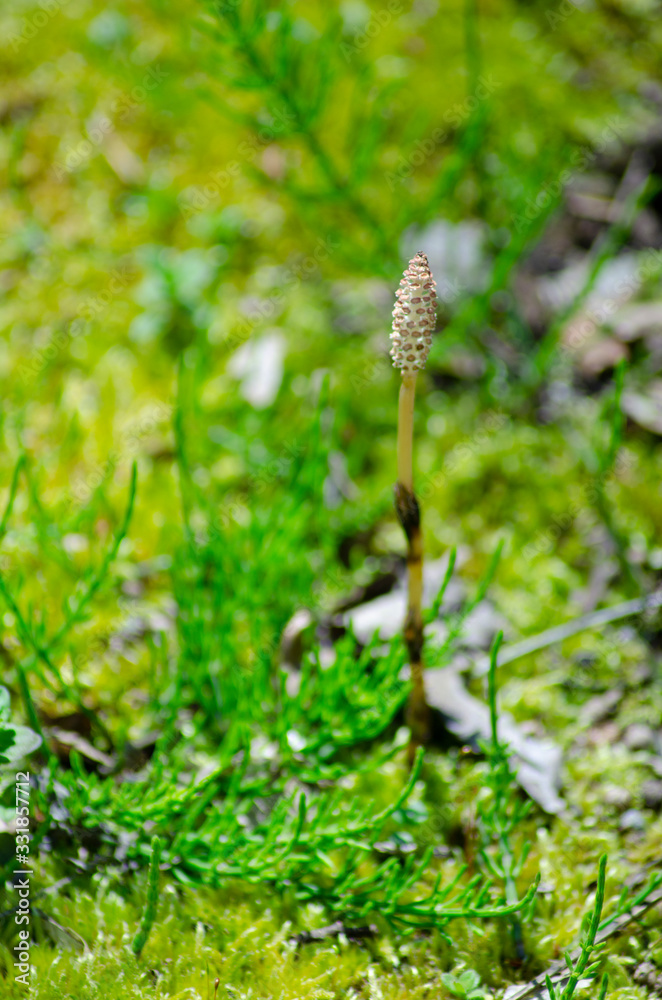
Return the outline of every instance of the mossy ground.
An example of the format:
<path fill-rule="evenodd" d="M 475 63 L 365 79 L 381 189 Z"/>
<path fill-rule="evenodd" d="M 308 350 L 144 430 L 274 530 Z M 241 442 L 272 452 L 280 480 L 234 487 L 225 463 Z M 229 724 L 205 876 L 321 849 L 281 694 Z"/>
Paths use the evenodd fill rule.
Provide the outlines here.
<path fill-rule="evenodd" d="M 3 11 L 2 131 L 0 155 L 9 180 L 0 195 L 3 216 L 0 466 L 7 487 L 19 454 L 27 453 L 29 481 L 22 479 L 0 565 L 37 622 L 55 626 L 86 568 L 97 563 L 119 519 L 134 459 L 140 481 L 133 519 L 112 575 L 62 652 L 59 670 L 104 717 L 116 743 L 140 744 L 164 720 L 172 686 L 149 635 L 125 629 L 150 613 L 172 614 L 172 566 L 182 560 L 182 482 L 173 423 L 180 383 L 187 390 L 186 429 L 191 491 L 205 496 L 225 531 L 234 532 L 287 503 L 287 478 L 306 445 L 320 383 L 329 376 L 326 423 L 335 425 L 325 515 L 291 540 L 310 549 L 309 579 L 290 574 L 287 550 L 245 548 L 233 566 L 251 579 L 251 605 L 233 607 L 233 630 L 252 670 L 251 644 L 286 622 L 293 607 L 314 597 L 325 612 L 405 546 L 391 510 L 397 380 L 384 358 L 395 273 L 341 199 L 319 215 L 277 185 L 282 166 L 299 168 L 303 188 L 315 180 L 314 167 L 295 141 L 257 143 L 241 121 L 248 106 L 260 109 L 260 93 L 244 98 L 230 87 L 216 45 L 189 4 L 71 0 L 42 9 L 26 1 Z M 34 882 L 35 934 L 31 995 L 37 1000 L 214 997 L 240 998 L 446 997 L 442 971 L 474 968 L 488 993 L 533 976 L 576 944 L 601 853 L 608 850 L 607 914 L 629 875 L 662 859 L 662 814 L 644 804 L 641 785 L 654 775 L 651 752 L 627 748 L 621 735 L 632 722 L 660 729 L 662 676 L 656 637 L 633 628 L 592 631 L 507 666 L 499 675 L 500 704 L 522 724 L 550 735 L 564 751 L 562 817 L 533 811 L 517 835 L 532 842 L 520 889 L 541 872 L 544 892 L 524 930 L 527 964 L 518 966 L 506 922 L 453 922 L 451 946 L 435 932 L 402 939 L 377 916 L 379 935 L 363 943 L 334 939 L 296 946 L 291 935 L 330 923 L 321 905 L 300 905 L 285 891 L 228 881 L 222 888 L 184 887 L 164 871 L 157 920 L 140 960 L 130 952 L 144 903 L 147 873 L 110 862 L 52 893 L 38 894 L 73 872 L 70 845 L 43 853 Z M 501 539 L 505 550 L 490 594 L 512 638 L 536 633 L 580 614 L 581 596 L 606 558 L 599 519 L 585 498 L 592 481 L 575 443 L 590 441 L 601 421 L 603 387 L 576 393 L 556 418 L 545 423 L 521 386 L 455 377 L 435 366 L 421 382 L 416 416 L 417 478 L 423 503 L 426 553 L 434 559 L 455 544 L 467 555 L 459 574 L 472 587 Z M 482 71 L 493 83 L 485 157 L 431 213 L 454 222 L 486 215 L 491 235 L 516 230 L 516 213 L 560 177 L 570 150 L 590 148 L 616 119 L 628 138 L 654 117 L 639 84 L 656 76 L 661 32 L 658 3 L 594 3 L 589 10 L 496 0 L 481 5 Z M 415 141 L 451 110 L 466 118 L 465 6 L 431 2 L 404 5 L 364 45 L 382 83 L 408 82 L 392 101 L 378 168 L 362 186 L 383 217 L 395 217 L 402 191 L 425 192 L 453 150 L 455 132 L 419 167 L 411 157 Z M 476 870 L 472 839 L 485 762 L 457 748 L 429 753 L 414 797 L 424 818 L 412 831 L 417 844 L 452 845 L 430 868 L 452 875 L 464 859 Z M 606 492 L 638 563 L 653 581 L 662 564 L 662 452 L 655 436 L 629 425 L 624 442 L 626 471 L 609 479 Z M 228 363 L 236 328 L 255 303 L 266 306 L 252 334 L 279 333 L 285 350 L 283 379 L 275 400 L 262 410 L 248 404 Z M 609 1000 L 644 998 L 631 973 L 643 959 L 662 967 L 662 926 L 658 908 L 610 943 L 602 967 L 610 976 Z M 179 723 L 190 743 L 191 770 L 199 774 L 213 759 L 216 730 L 205 732 L 202 682 Z M 3 677 L 21 714 L 15 658 L 24 654 L 14 614 L 2 608 Z M 406 775 L 402 750 L 363 791 L 381 808 L 398 794 Z M 33 695 L 47 730 L 76 708 L 32 674 Z M 351 111 L 350 53 L 346 78 L 339 74 L 337 113 L 323 122 L 332 149 Z M 616 687 L 624 692 L 611 718 L 591 725 L 581 713 L 590 698 Z M 369 7 L 342 3 L 346 39 L 361 54 Z M 4 920 L 0 948 L 3 996 L 23 996 L 10 974 L 14 927 Z M 621 811 L 604 792 L 613 785 L 626 790 L 644 829 L 621 830 Z M 303 39 L 323 25 L 325 4 L 293 5 Z M 633 596 L 616 570 L 598 598 L 606 606 Z M 394 182 L 403 155 L 416 168 Z M 488 173 L 492 199 L 481 190 L 481 169 Z M 197 507 L 191 513 L 193 531 L 204 525 Z M 203 207 L 189 210 L 194 188 Z"/>

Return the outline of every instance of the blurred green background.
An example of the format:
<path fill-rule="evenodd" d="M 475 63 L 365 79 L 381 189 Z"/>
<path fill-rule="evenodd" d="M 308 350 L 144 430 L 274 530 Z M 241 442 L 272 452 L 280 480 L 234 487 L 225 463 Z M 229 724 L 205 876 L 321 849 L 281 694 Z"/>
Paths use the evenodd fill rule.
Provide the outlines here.
<path fill-rule="evenodd" d="M 422 475 L 435 473 L 453 447 L 475 431 L 480 413 L 502 405 L 535 421 L 535 386 L 526 376 L 550 316 L 531 329 L 514 280 L 562 196 L 565 180 L 592 171 L 603 149 L 637 141 L 659 117 L 659 6 L 655 3 L 466 3 L 220 4 L 220 13 L 196 5 L 54 2 L 3 9 L 2 189 L 2 460 L 5 482 L 22 447 L 30 455 L 39 502 L 66 535 L 102 536 L 136 457 L 141 475 L 136 529 L 124 552 L 138 560 L 169 549 L 178 517 L 170 419 L 178 364 L 195 371 L 194 475 L 201 489 L 220 498 L 245 489 L 247 472 L 304 428 L 321 370 L 330 372 L 344 468 L 366 503 L 386 504 L 392 476 L 395 377 L 386 361 L 393 289 L 409 254 L 420 246 L 429 253 L 440 289 L 442 329 L 421 396 L 419 461 Z M 489 548 L 491 530 L 532 533 L 547 526 L 551 469 L 567 481 L 569 458 L 553 432 L 537 437 L 508 422 L 476 449 L 504 451 L 479 487 L 471 449 L 427 503 L 426 521 L 433 549 L 467 537 Z M 550 249 L 541 270 L 554 270 L 589 252 L 585 233 L 583 245 Z M 35 527 L 27 517 L 21 541 L 8 537 L 5 559 L 28 559 Z"/>
<path fill-rule="evenodd" d="M 224 531 L 239 539 L 228 565 L 242 579 L 229 625 L 212 618 L 204 652 L 187 645 L 186 616 L 174 641 L 184 648 L 185 682 L 214 662 L 217 628 L 233 631 L 239 664 L 254 666 L 256 648 L 271 649 L 296 606 L 312 607 L 318 616 L 336 609 L 350 591 L 403 566 L 404 541 L 392 511 L 398 378 L 387 357 L 394 290 L 410 256 L 427 252 L 439 289 L 439 333 L 418 393 L 416 414 L 416 485 L 423 505 L 425 548 L 431 559 L 458 545 L 460 577 L 472 584 L 483 573 L 500 539 L 505 549 L 491 595 L 509 639 L 655 588 L 662 568 L 662 4 L 657 0 L 347 0 L 347 3 L 15 1 L 0 11 L 0 483 L 4 505 L 18 457 L 27 456 L 0 557 L 0 568 L 39 632 L 54 632 L 67 599 L 98 564 L 120 517 L 135 460 L 138 470 L 137 507 L 113 574 L 57 662 L 65 682 L 78 684 L 118 741 L 139 744 L 161 720 L 165 703 L 150 636 L 160 630 L 171 635 L 178 608 L 187 607 L 186 549 Z M 556 731 L 565 751 L 575 745 L 579 705 L 651 659 L 657 664 L 659 631 L 644 640 L 633 632 L 607 647 L 598 633 L 572 645 L 566 659 L 525 659 L 503 674 L 502 704 L 534 728 Z M 324 468 L 310 466 L 322 501 L 303 500 L 300 534 L 279 536 L 278 513 L 289 514 L 292 469 L 310 452 L 321 397 L 320 424 L 333 440 Z M 574 763 L 568 796 L 597 810 L 596 780 L 616 765 L 603 746 L 599 761 Z M 24 651 L 15 615 L 5 607 L 0 616 L 4 676 L 21 714 L 15 660 Z M 34 676 L 32 692 L 44 726 L 65 721 L 75 706 Z M 623 726 L 640 721 L 659 728 L 659 693 L 634 693 L 623 709 Z M 660 819 L 653 820 L 637 858 L 647 864 L 660 851 Z M 595 831 L 576 833 L 581 860 L 594 867 Z M 643 781 L 639 762 L 618 758 L 623 783 Z M 188 699 L 191 717 L 202 733 L 198 695 L 209 693 L 207 676 Z M 249 534 L 276 512 L 271 549 Z M 578 659 L 586 653 L 600 681 L 576 681 Z M 609 835 L 620 851 L 626 836 L 609 812 Z M 573 915 L 584 901 L 581 879 L 572 886 Z M 626 362 L 624 386 L 613 396 L 618 362 Z M 142 615 L 144 631 L 125 628 Z"/>

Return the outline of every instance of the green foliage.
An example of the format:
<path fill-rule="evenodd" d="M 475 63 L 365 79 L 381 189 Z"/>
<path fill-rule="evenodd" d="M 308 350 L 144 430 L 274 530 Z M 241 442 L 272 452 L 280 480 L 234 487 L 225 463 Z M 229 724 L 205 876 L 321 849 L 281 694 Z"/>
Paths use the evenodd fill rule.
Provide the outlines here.
<path fill-rule="evenodd" d="M 442 643 L 433 646 L 430 652 L 426 654 L 430 666 L 442 666 L 450 660 L 464 631 L 467 619 L 484 599 L 497 571 L 503 548 L 503 541 L 499 541 L 477 586 L 474 594 L 464 602 L 461 608 L 446 617 L 447 633 Z M 441 586 L 430 609 L 424 613 L 425 621 L 430 623 L 438 619 L 443 600 L 455 566 L 456 550 L 451 548 L 447 569 Z"/>
<path fill-rule="evenodd" d="M 0 766 L 13 764 L 35 751 L 41 745 L 41 739 L 39 735 L 27 727 L 15 723 L 11 720 L 10 711 L 10 695 L 6 688 L 0 686 Z"/>
<path fill-rule="evenodd" d="M 370 63 L 343 33 L 342 21 L 337 10 L 327 8 L 320 28 L 302 16 L 294 17 L 285 7 L 275 11 L 265 0 L 254 0 L 249 5 L 220 2 L 209 4 L 219 26 L 214 34 L 224 66 L 224 75 L 236 90 L 255 94 L 263 102 L 257 111 L 249 105 L 239 111 L 229 102 L 221 107 L 224 113 L 237 117 L 255 133 L 301 144 L 313 169 L 308 185 L 300 183 L 299 172 L 288 170 L 281 183 L 309 226 L 323 224 L 325 232 L 332 232 L 352 266 L 361 266 L 368 250 L 371 270 L 377 265 L 391 269 L 404 215 L 387 220 L 379 210 L 377 198 L 366 199 L 363 189 L 366 179 L 375 172 L 389 124 L 389 109 L 399 88 L 396 81 L 380 82 Z M 349 93 L 354 112 L 344 123 L 344 137 L 329 144 L 327 137 L 329 123 L 336 117 L 340 92 Z M 338 226 L 338 210 L 360 227 L 361 236 L 353 244 L 342 236 L 342 227 Z M 361 92 L 364 100 L 351 100 Z M 411 207 L 404 216 L 414 217 Z"/>
<path fill-rule="evenodd" d="M 447 973 L 441 974 L 441 979 L 451 995 L 459 1000 L 483 1000 L 485 995 L 483 991 L 480 987 L 480 975 L 473 970 L 467 970 L 457 975 Z"/>
<path fill-rule="evenodd" d="M 255 503 L 244 518 L 214 516 L 215 502 L 195 487 L 186 440 L 187 414 L 181 401 L 176 417 L 186 536 L 171 571 L 179 608 L 177 654 L 170 660 L 164 645 L 158 650 L 160 685 L 153 686 L 151 707 L 161 734 L 149 767 L 129 781 L 85 771 L 79 753 L 71 752 L 68 772 L 51 756 L 48 775 L 39 794 L 45 818 L 41 838 L 52 828 L 54 815 L 65 815 L 71 828 L 85 831 L 113 852 L 120 843 L 127 861 L 150 864 L 149 903 L 133 950 L 140 952 L 155 914 L 158 858 L 181 884 L 217 886 L 231 880 L 289 890 L 301 904 L 314 902 L 352 922 L 379 917 L 405 934 L 432 927 L 442 934 L 453 920 L 507 917 L 530 904 L 535 884 L 520 898 L 495 903 L 488 883 L 479 876 L 465 878 L 466 865 L 448 875 L 432 869 L 432 849 L 406 859 L 375 860 L 376 844 L 386 833 L 404 831 L 416 814 L 407 805 L 420 777 L 421 757 L 405 784 L 381 809 L 343 788 L 358 778 L 376 784 L 381 767 L 401 749 L 398 741 L 372 751 L 371 743 L 388 732 L 405 700 L 409 686 L 400 679 L 404 655 L 399 635 L 385 649 L 377 638 L 360 650 L 351 631 L 334 646 L 333 663 L 325 662 L 318 641 L 304 653 L 300 676 L 276 672 L 279 650 L 276 641 L 297 603 L 314 606 L 316 544 L 320 547 L 318 566 L 334 546 L 329 524 L 321 521 L 324 506 L 321 488 L 329 464 L 330 428 L 324 425 L 328 392 L 324 384 L 304 444 L 286 469 L 280 503 L 271 504 L 269 484 L 264 504 Z M 134 469 L 125 514 L 98 570 L 90 573 L 78 596 L 66 604 L 64 622 L 51 638 L 34 631 L 4 582 L 2 593 L 19 623 L 27 651 L 25 674 L 43 662 L 59 696 L 83 699 L 59 671 L 55 657 L 63 636 L 83 621 L 108 577 L 128 528 L 137 489 Z M 190 764 L 192 750 L 214 765 L 199 778 Z"/>
<path fill-rule="evenodd" d="M 139 958 L 146 943 L 157 916 L 157 911 L 159 895 L 159 870 L 161 843 L 156 835 L 152 840 L 147 892 L 144 910 L 140 927 L 132 943 L 132 950 L 135 956 Z"/>
<path fill-rule="evenodd" d="M 74 592 L 62 601 L 62 623 L 47 636 L 43 616 L 36 617 L 31 607 L 25 615 L 19 606 L 12 589 L 0 573 L 0 594 L 16 620 L 18 633 L 25 651 L 23 658 L 16 664 L 25 710 L 34 728 L 41 734 L 41 727 L 33 704 L 28 682 L 29 674 L 34 673 L 51 692 L 71 700 L 110 743 L 108 731 L 99 716 L 85 704 L 76 677 L 70 684 L 54 661 L 73 629 L 89 619 L 94 598 L 106 582 L 121 545 L 128 531 L 136 495 L 137 472 L 135 462 L 132 472 L 126 509 L 119 527 L 98 568 L 91 568 L 79 580 Z M 15 471 L 14 483 L 24 463 L 20 458 Z M 10 497 L 10 506 L 14 502 L 14 488 Z M 20 589 L 20 580 L 15 589 Z"/>
<path fill-rule="evenodd" d="M 515 868 L 509 846 L 509 838 L 518 828 L 530 810 L 532 804 L 522 801 L 517 792 L 514 773 L 510 766 L 510 756 L 508 748 L 500 739 L 498 732 L 497 686 L 496 675 L 499 650 L 503 640 L 503 633 L 499 631 L 492 645 L 488 678 L 488 695 L 491 723 L 491 741 L 484 746 L 488 767 L 486 786 L 492 794 L 487 797 L 487 805 L 481 807 L 480 819 L 486 843 L 493 842 L 500 852 L 498 860 L 492 871 L 505 879 L 517 877 L 526 857 L 526 851 Z M 489 864 L 489 855 L 483 851 L 484 860 Z M 503 851 L 508 858 L 506 862 Z"/>
<path fill-rule="evenodd" d="M 283 627 L 297 609 L 314 603 L 314 586 L 334 569 L 322 560 L 333 546 L 333 536 L 319 524 L 331 439 L 322 428 L 326 391 L 323 387 L 310 428 L 301 430 L 300 443 L 281 455 L 274 476 L 257 480 L 257 470 L 251 473 L 256 491 L 265 501 L 247 507 L 230 498 L 212 499 L 193 489 L 189 495 L 191 481 L 183 429 L 186 418 L 180 406 L 177 417 L 180 467 L 184 494 L 189 543 L 177 555 L 173 569 L 174 591 L 179 607 L 178 623 L 181 635 L 181 671 L 210 720 L 224 727 L 231 719 L 235 725 L 247 724 L 257 713 L 261 718 L 266 701 L 274 707 L 277 689 L 272 683 L 272 669 Z M 189 522 L 199 512 L 205 523 L 195 536 Z M 279 502 L 272 502 L 275 486 L 279 487 Z M 268 551 L 270 559 L 261 558 Z"/>
<path fill-rule="evenodd" d="M 574 995 L 578 984 L 582 976 L 593 977 L 599 965 L 599 961 L 592 961 L 596 949 L 596 939 L 598 932 L 605 893 L 607 855 L 603 855 L 599 861 L 595 901 L 591 910 L 584 918 L 582 929 L 581 952 L 578 961 L 574 961 L 566 954 L 566 961 L 570 975 L 563 991 L 559 993 L 547 976 L 547 986 L 551 1000 L 570 1000 Z M 606 995 L 607 981 L 606 976 L 601 983 L 600 1000 Z"/>
<path fill-rule="evenodd" d="M 586 278 L 568 307 L 532 326 L 520 291 L 548 250 L 536 245 L 548 222 L 576 226 L 561 210 L 564 171 L 579 183 L 596 169 L 605 123 L 614 120 L 614 142 L 652 115 L 647 76 L 655 77 L 659 29 L 644 6 L 451 2 L 410 4 L 218 2 L 202 18 L 187 5 L 123 1 L 110 12 L 93 0 L 68 11 L 58 4 L 2 11 L 7 71 L 17 78 L 3 95 L 2 267 L 5 393 L 0 421 L 6 506 L 0 523 L 3 679 L 30 729 L 16 725 L 1 689 L 0 755 L 12 766 L 22 732 L 30 741 L 35 852 L 41 851 L 35 898 L 35 997 L 213 996 L 215 975 L 234 996 L 425 996 L 439 991 L 441 969 L 469 969 L 445 984 L 468 995 L 528 974 L 513 964 L 526 935 L 527 969 L 545 967 L 572 938 L 596 856 L 608 847 L 618 880 L 659 857 L 659 821 L 649 808 L 636 844 L 602 794 L 609 777 L 631 791 L 638 810 L 649 763 L 618 745 L 598 744 L 581 718 L 585 701 L 612 688 L 625 690 L 614 724 L 660 723 L 659 684 L 641 682 L 642 665 L 655 660 L 636 635 L 604 650 L 599 635 L 583 635 L 499 671 L 499 699 L 516 718 L 552 732 L 566 754 L 570 823 L 526 809 L 496 724 L 496 649 L 489 676 L 493 731 L 483 762 L 455 747 L 432 751 L 412 775 L 404 773 L 400 714 L 407 695 L 400 638 L 359 643 L 344 619 L 349 594 L 381 587 L 400 565 L 391 512 L 394 386 L 384 356 L 393 285 L 411 241 L 424 237 L 442 248 L 440 327 L 417 414 L 426 549 L 432 559 L 455 547 L 467 601 L 452 595 L 453 560 L 427 623 L 434 626 L 446 592 L 453 604 L 427 666 L 447 666 L 494 573 L 496 539 L 506 537 L 492 598 L 515 633 L 530 635 L 571 618 L 600 558 L 589 529 L 576 524 L 532 561 L 524 551 L 587 476 L 598 483 L 594 506 L 616 545 L 622 568 L 605 601 L 645 590 L 626 553 L 644 550 L 643 586 L 653 583 L 659 565 L 660 471 L 655 442 L 624 425 L 616 393 L 571 394 L 567 412 L 539 421 L 549 377 L 570 381 L 572 364 L 556 369 L 563 328 L 586 304 L 620 247 L 638 254 L 634 218 L 644 203 L 657 212 L 654 183 L 636 187 L 586 257 Z M 272 403 L 254 408 L 228 360 L 267 333 L 282 338 L 284 372 Z M 150 969 L 130 959 L 127 931 L 156 910 L 134 873 L 149 868 L 155 886 L 154 834 L 162 845 L 161 893 L 150 933 Z M 375 919 L 381 934 L 368 944 L 335 938 L 296 948 L 288 936 L 334 919 L 349 925 Z M 659 885 L 654 878 L 618 898 L 599 931 L 614 927 Z M 173 416 L 148 433 L 128 433 L 145 403 L 170 413 L 177 363 L 181 372 Z M 458 223 L 479 233 L 473 277 L 453 274 L 465 238 Z M 0 969 L 11 970 L 12 904 L 0 906 Z M 637 943 L 625 938 L 616 946 L 628 962 L 658 930 L 652 913 Z M 281 665 L 280 637 L 296 611 L 306 623 Z M 89 946 L 85 957 L 64 951 L 70 924 Z M 587 460 L 567 448 L 569 423 L 586 444 Z M 614 475 L 622 441 L 633 461 L 627 476 Z M 480 429 L 495 406 L 504 417 L 497 429 Z M 547 889 L 534 899 L 528 884 L 539 870 Z M 1 863 L 7 868 L 11 835 L 0 832 Z M 641 377 L 635 346 L 627 388 Z M 8 785 L 1 816 L 12 819 Z"/>
<path fill-rule="evenodd" d="M 624 886 L 614 912 L 608 917 L 601 921 L 598 928 L 599 933 L 606 931 L 623 916 L 630 913 L 635 908 L 648 900 L 650 896 L 662 886 L 662 872 L 651 873 L 647 882 L 641 890 L 632 892 L 628 886 Z"/>

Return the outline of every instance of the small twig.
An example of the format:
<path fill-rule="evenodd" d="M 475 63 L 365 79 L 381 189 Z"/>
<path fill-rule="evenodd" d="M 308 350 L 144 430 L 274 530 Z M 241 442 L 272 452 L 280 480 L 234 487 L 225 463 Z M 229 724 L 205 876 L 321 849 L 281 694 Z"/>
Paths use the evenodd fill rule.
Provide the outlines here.
<path fill-rule="evenodd" d="M 289 940 L 299 945 L 306 944 L 330 938 L 335 938 L 342 935 L 349 940 L 360 940 L 374 938 L 378 936 L 378 928 L 373 924 L 354 927 L 346 927 L 341 921 L 337 921 L 332 924 L 322 928 L 304 931 L 290 937 Z"/>
<path fill-rule="evenodd" d="M 584 631 L 654 609 L 662 606 L 662 589 L 642 598 L 635 599 L 579 617 L 518 642 L 503 647 L 499 654 L 499 662 L 502 666 L 561 642 Z M 474 661 L 474 674 L 481 675 L 489 670 L 490 658 L 487 654 Z"/>

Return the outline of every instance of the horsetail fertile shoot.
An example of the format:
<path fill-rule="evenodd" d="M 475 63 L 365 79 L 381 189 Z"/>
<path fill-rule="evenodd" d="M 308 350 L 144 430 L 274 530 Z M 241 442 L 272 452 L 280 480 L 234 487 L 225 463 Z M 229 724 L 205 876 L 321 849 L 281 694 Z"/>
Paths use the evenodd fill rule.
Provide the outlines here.
<path fill-rule="evenodd" d="M 423 555 L 419 505 L 413 489 L 413 423 L 417 372 L 423 369 L 428 357 L 436 320 L 436 298 L 435 283 L 425 254 L 420 252 L 411 259 L 397 290 L 393 318 L 391 355 L 394 366 L 401 370 L 397 442 L 397 481 L 395 485 L 395 504 L 397 515 L 407 538 L 408 604 L 404 630 L 410 665 L 412 685 L 406 719 L 411 731 L 409 757 L 412 762 L 417 747 L 429 739 L 430 718 L 425 689 L 422 659 L 423 641 L 422 593 L 423 589 Z"/>

